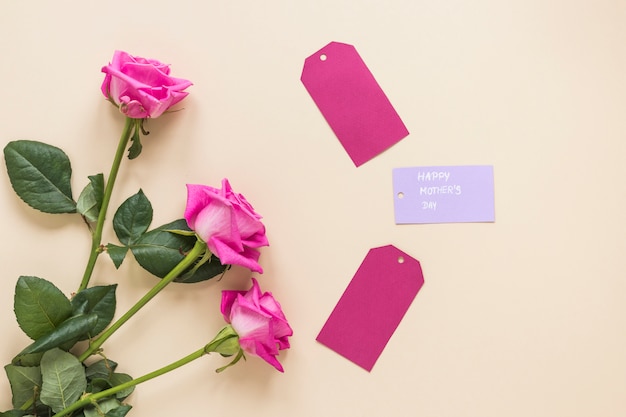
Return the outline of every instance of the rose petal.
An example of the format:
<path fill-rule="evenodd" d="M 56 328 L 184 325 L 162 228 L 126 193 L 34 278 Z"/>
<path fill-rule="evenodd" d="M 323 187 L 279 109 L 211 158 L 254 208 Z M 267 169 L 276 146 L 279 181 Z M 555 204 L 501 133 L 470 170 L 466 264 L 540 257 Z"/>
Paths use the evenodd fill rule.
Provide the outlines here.
<path fill-rule="evenodd" d="M 233 304 L 239 295 L 245 294 L 245 291 L 223 290 L 222 293 L 222 298 L 221 303 L 220 310 L 223 315 L 226 322 L 229 323 L 231 322 L 231 311 Z"/>
<path fill-rule="evenodd" d="M 261 273 L 264 271 L 257 261 L 260 255 L 260 253 L 254 249 L 246 247 L 241 251 L 228 245 L 228 243 L 212 237 L 207 243 L 209 248 L 220 260 L 221 264 L 239 265 L 247 268 L 255 272 Z"/>
<path fill-rule="evenodd" d="M 251 338 L 262 341 L 263 343 L 271 345 L 274 341 L 271 331 L 271 316 L 264 313 L 259 310 L 241 295 L 239 295 L 232 307 L 231 312 L 231 324 L 241 339 Z"/>
<path fill-rule="evenodd" d="M 243 350 L 258 356 L 274 367 L 280 372 L 284 372 L 283 367 L 277 359 L 275 354 L 271 353 L 268 348 L 268 347 L 257 341 L 251 340 L 244 340 L 242 345 L 241 345 Z"/>
<path fill-rule="evenodd" d="M 260 216 L 253 212 L 247 213 L 251 208 L 243 198 L 237 198 L 227 179 L 223 179 L 221 189 L 199 185 L 187 184 L 187 204 L 184 215 L 188 225 L 203 240 L 207 243 L 210 251 L 218 257 L 223 264 L 244 266 L 256 272 L 262 273 L 262 269 L 258 263 L 258 259 L 260 254 L 257 248 L 268 245 L 263 223 L 259 221 Z"/>
<path fill-rule="evenodd" d="M 130 105 L 121 110 L 129 117 L 134 118 L 158 117 L 171 107 L 179 102 L 189 94 L 184 90 L 193 84 L 189 80 L 169 76 L 169 66 L 156 60 L 135 57 L 123 51 L 116 51 L 110 64 L 101 69 L 106 74 L 101 89 L 104 95 L 119 106 L 122 102 L 121 97 L 128 96 Z M 146 111 L 139 111 L 142 107 Z"/>
<path fill-rule="evenodd" d="M 235 220 L 232 216 L 232 208 L 220 201 L 213 201 L 202 210 L 198 214 L 195 219 L 195 231 L 208 245 L 217 240 L 232 247 L 236 250 L 243 251 L 243 246 L 241 242 Z M 210 249 L 219 256 L 219 253 L 214 252 L 215 247 Z"/>
<path fill-rule="evenodd" d="M 283 367 L 276 358 L 280 350 L 289 348 L 288 338 L 293 333 L 284 316 L 279 304 L 269 292 L 262 293 L 258 281 L 252 277 L 252 287 L 247 291 L 223 291 L 221 310 L 226 320 L 231 322 L 232 327 L 238 335 L 239 346 L 246 352 L 260 357 L 283 373 Z"/>

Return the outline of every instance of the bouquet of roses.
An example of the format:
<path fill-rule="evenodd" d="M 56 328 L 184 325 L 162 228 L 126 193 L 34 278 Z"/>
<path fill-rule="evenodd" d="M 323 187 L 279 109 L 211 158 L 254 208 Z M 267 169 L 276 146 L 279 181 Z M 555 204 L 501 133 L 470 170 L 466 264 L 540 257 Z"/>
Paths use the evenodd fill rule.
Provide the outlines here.
<path fill-rule="evenodd" d="M 88 182 L 75 201 L 71 189 L 71 165 L 68 157 L 61 149 L 41 142 L 26 140 L 12 141 L 5 146 L 4 153 L 8 176 L 16 194 L 31 207 L 46 213 L 76 213 L 83 218 L 91 237 L 90 255 L 76 292 L 68 297 L 51 282 L 35 276 L 20 276 L 15 289 L 14 308 L 17 324 L 32 341 L 4 367 L 11 386 L 13 409 L 0 413 L 0 417 L 47 416 L 122 417 L 132 408 L 125 401 L 136 385 L 159 376 L 212 352 L 231 359 L 217 373 L 238 362 L 246 353 L 260 357 L 282 372 L 283 368 L 277 359 L 278 351 L 287 348 L 292 331 L 279 304 L 270 293 L 263 293 L 254 277 L 250 291 L 222 291 L 221 312 L 227 324 L 209 343 L 177 361 L 138 378 L 119 371 L 117 363 L 106 356 L 103 347 L 104 342 L 165 287 L 172 282 L 195 283 L 223 275 L 232 265 L 240 265 L 260 274 L 259 248 L 268 244 L 261 218 L 241 194 L 236 193 L 225 178 L 219 189 L 203 185 L 187 185 L 188 198 L 183 218 L 150 230 L 153 213 L 151 203 L 141 190 L 124 201 L 112 217 L 112 227 L 120 243 L 103 244 L 102 238 L 109 205 L 120 166 L 126 151 L 129 159 L 136 159 L 142 152 L 141 138 L 148 134 L 145 121 L 158 117 L 185 98 L 191 81 L 170 76 L 170 67 L 156 60 L 135 57 L 117 50 L 110 64 L 101 69 L 106 74 L 101 92 L 125 116 L 125 123 L 108 178 L 101 174 L 88 176 Z M 143 268 L 161 280 L 127 311 L 116 319 L 116 284 L 90 287 L 90 281 L 100 255 L 106 252 L 118 269 L 129 251 Z"/>

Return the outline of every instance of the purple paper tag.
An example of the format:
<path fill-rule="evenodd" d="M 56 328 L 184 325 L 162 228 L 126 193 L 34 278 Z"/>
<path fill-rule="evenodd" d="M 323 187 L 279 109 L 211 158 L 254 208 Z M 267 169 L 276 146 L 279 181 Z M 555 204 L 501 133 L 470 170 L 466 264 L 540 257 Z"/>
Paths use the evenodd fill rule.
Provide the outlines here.
<path fill-rule="evenodd" d="M 393 173 L 393 180 L 395 219 L 396 224 L 454 223 L 459 222 L 495 222 L 494 185 L 493 166 L 431 166 L 422 167 L 394 168 Z"/>

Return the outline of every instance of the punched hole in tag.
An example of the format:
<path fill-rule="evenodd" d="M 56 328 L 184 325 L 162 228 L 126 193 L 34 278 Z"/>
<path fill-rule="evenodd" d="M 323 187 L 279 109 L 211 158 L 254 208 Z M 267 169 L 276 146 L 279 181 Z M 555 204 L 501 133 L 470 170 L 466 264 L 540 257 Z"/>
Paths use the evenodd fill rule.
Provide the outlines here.
<path fill-rule="evenodd" d="M 399 256 L 397 260 L 397 261 L 399 264 L 403 264 L 405 260 L 403 256 Z"/>
<path fill-rule="evenodd" d="M 326 61 L 328 57 L 327 56 L 326 54 L 321 54 L 319 58 L 320 58 L 321 61 Z"/>
<path fill-rule="evenodd" d="M 404 193 L 402 192 L 398 192 L 397 195 L 398 199 L 403 199 L 404 197 Z"/>

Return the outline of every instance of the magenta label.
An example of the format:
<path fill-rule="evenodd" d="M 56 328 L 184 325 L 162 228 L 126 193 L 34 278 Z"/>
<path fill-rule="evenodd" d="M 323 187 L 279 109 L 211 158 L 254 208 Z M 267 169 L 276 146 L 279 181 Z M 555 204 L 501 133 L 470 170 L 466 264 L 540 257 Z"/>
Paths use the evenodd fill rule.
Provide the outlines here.
<path fill-rule="evenodd" d="M 394 207 L 396 224 L 425 223 L 484 222 L 495 222 L 494 185 L 493 166 L 431 166 L 422 167 L 394 168 L 393 173 Z"/>
<path fill-rule="evenodd" d="M 301 80 L 313 100 L 354 163 L 358 167 L 376 156 L 408 135 L 408 131 L 387 97 L 364 62 L 359 55 L 354 46 L 336 42 L 331 42 L 305 60 Z"/>
<path fill-rule="evenodd" d="M 316 340 L 368 371 L 372 369 L 424 282 L 420 262 L 391 245 L 370 250 L 325 323 Z"/>

